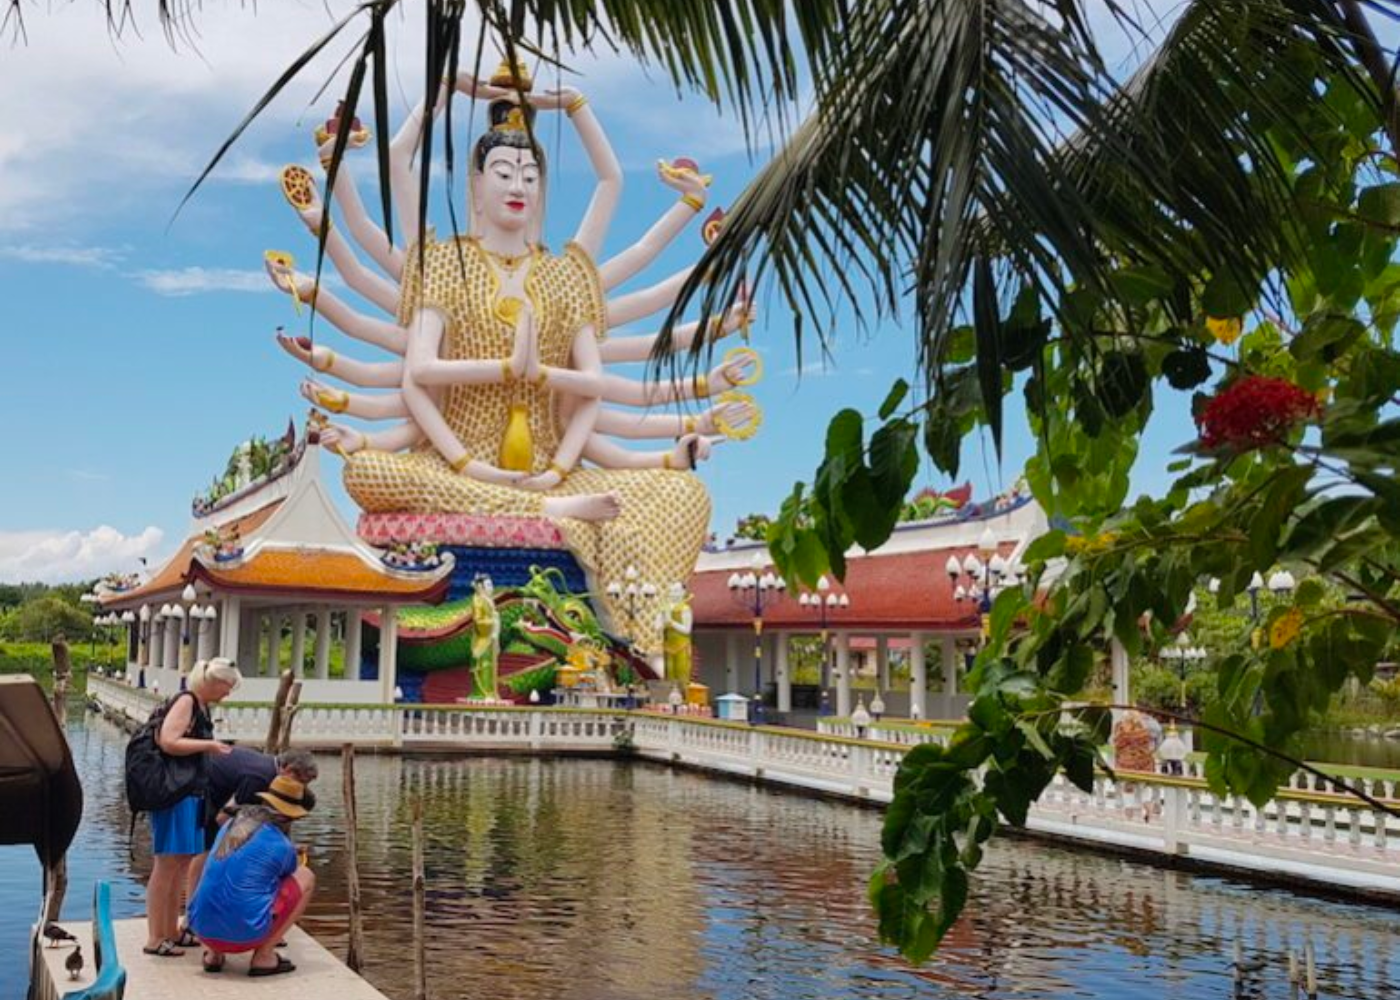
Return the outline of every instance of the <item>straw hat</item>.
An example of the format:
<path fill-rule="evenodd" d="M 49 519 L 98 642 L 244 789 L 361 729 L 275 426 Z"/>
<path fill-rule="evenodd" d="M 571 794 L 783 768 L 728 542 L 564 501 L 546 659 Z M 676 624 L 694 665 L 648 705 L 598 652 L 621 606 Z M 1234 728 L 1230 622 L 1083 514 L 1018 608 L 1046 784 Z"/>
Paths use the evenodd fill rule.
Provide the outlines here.
<path fill-rule="evenodd" d="M 258 793 L 259 797 L 270 807 L 291 819 L 298 819 L 306 816 L 309 812 L 305 784 L 289 776 L 279 775 L 271 783 L 268 790 Z"/>

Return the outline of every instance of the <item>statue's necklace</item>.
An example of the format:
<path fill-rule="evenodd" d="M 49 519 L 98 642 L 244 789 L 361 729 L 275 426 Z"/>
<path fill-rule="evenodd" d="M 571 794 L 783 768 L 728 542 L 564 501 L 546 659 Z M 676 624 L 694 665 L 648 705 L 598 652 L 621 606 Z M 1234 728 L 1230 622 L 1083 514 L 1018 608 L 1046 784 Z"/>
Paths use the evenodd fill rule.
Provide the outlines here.
<path fill-rule="evenodd" d="M 523 253 L 511 255 L 491 250 L 483 246 L 482 250 L 487 256 L 491 260 L 506 273 L 514 273 L 524 263 L 531 258 L 534 252 L 533 247 L 528 247 Z"/>

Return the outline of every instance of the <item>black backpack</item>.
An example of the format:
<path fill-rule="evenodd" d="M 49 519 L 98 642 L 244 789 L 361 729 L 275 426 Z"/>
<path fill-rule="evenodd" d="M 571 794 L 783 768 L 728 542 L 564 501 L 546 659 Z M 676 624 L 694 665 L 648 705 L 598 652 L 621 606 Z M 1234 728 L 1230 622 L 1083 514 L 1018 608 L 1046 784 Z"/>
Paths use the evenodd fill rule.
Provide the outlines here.
<path fill-rule="evenodd" d="M 133 814 L 168 808 L 188 796 L 203 793 L 205 781 L 204 754 L 178 756 L 167 754 L 158 746 L 157 735 L 171 707 L 183 696 L 196 697 L 186 690 L 152 711 L 149 718 L 131 738 L 126 748 L 125 763 L 125 781 L 127 802 Z M 212 725 L 196 699 L 191 726 L 187 734 L 200 738 L 212 737 Z"/>

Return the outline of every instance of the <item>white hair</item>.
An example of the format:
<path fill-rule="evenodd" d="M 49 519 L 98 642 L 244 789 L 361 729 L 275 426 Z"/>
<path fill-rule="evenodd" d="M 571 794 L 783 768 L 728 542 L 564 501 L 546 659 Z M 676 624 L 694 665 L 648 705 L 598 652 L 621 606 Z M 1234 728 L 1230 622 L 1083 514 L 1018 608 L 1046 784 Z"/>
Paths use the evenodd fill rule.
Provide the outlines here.
<path fill-rule="evenodd" d="M 223 681 L 235 689 L 243 678 L 235 663 L 230 659 L 223 657 L 216 657 L 209 660 L 197 661 L 192 668 L 187 683 L 190 688 L 200 687 L 207 680 Z"/>

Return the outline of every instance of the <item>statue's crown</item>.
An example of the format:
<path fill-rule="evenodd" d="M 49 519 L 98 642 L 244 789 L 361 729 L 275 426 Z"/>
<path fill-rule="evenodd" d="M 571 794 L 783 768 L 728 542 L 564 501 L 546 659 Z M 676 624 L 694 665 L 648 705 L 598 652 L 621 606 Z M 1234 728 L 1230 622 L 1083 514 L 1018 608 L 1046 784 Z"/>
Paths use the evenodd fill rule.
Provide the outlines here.
<path fill-rule="evenodd" d="M 526 132 L 527 128 L 524 110 L 519 107 L 512 107 L 499 121 L 492 123 L 491 132 Z"/>
<path fill-rule="evenodd" d="M 533 81 L 529 69 L 522 59 L 516 58 L 514 72 L 512 72 L 511 64 L 509 59 L 503 59 L 489 81 L 492 86 L 517 88 L 528 93 L 532 89 Z"/>

